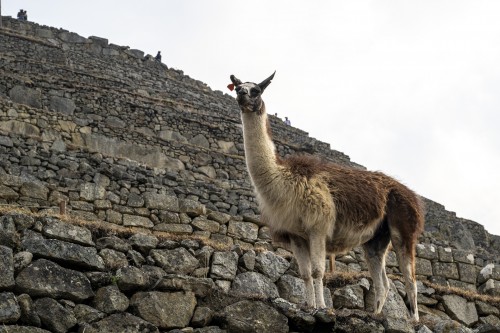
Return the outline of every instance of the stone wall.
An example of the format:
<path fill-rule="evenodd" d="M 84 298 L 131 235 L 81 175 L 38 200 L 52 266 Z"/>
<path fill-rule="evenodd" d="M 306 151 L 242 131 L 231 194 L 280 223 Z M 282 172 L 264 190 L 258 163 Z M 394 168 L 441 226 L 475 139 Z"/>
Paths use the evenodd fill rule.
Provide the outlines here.
<path fill-rule="evenodd" d="M 366 267 L 361 250 L 355 250 L 336 259 L 336 271 L 348 273 L 355 277 L 347 284 L 338 279 L 329 279 L 325 293 L 328 306 L 338 310 L 334 314 L 328 311 L 311 312 L 296 305 L 303 302 L 304 284 L 298 275 L 296 262 L 287 250 L 274 247 L 270 242 L 267 227 L 235 219 L 224 213 L 207 212 L 200 206 L 188 201 L 161 200 L 165 214 L 190 221 L 185 224 L 198 231 L 184 238 L 144 229 L 108 228 L 101 222 L 82 222 L 76 218 L 13 213 L 0 213 L 0 300 L 0 332 L 122 332 L 129 328 L 131 332 L 177 332 L 175 328 L 184 328 L 183 332 L 278 332 L 322 330 L 332 332 L 358 331 L 383 332 L 426 332 L 424 326 L 438 332 L 440 326 L 459 328 L 474 327 L 484 332 L 499 325 L 499 298 L 482 300 L 464 294 L 445 292 L 418 281 L 418 300 L 422 321 L 416 328 L 409 321 L 403 298 L 405 293 L 403 283 L 394 279 L 383 313 L 383 320 L 369 317 L 364 311 L 371 311 L 372 294 L 369 280 L 358 273 Z M 424 281 L 428 277 L 438 285 L 446 284 L 475 291 L 477 287 L 483 294 L 500 296 L 500 266 L 492 264 L 480 267 L 471 253 L 420 243 L 417 248 L 417 273 Z M 389 252 L 387 270 L 397 277 L 395 254 Z M 210 232 L 219 236 L 211 239 L 206 237 Z"/>
<path fill-rule="evenodd" d="M 118 322 L 152 331 L 167 331 L 176 327 L 194 327 L 201 332 L 236 331 L 348 331 L 413 332 L 414 328 L 405 320 L 402 284 L 396 280 L 385 315 L 392 320 L 373 320 L 360 310 L 370 310 L 369 280 L 360 278 L 347 285 L 330 284 L 335 309 L 342 309 L 334 316 L 324 312 L 309 313 L 290 303 L 300 303 L 303 286 L 289 251 L 270 244 L 268 228 L 260 224 L 258 208 L 246 170 L 238 107 L 233 98 L 156 61 L 142 51 L 112 44 L 100 37 L 86 38 L 64 30 L 3 18 L 4 29 L 0 29 L 0 206 L 23 207 L 42 215 L 2 214 L 0 228 L 0 248 L 6 261 L 0 271 L 0 320 L 10 333 L 15 325 L 40 327 L 58 332 L 112 330 L 109 325 Z M 498 270 L 500 238 L 489 234 L 478 223 L 460 218 L 437 203 L 424 198 L 426 205 L 426 229 L 417 248 L 417 274 L 422 281 L 440 286 L 499 296 Z M 498 321 L 498 302 L 490 300 L 488 304 L 461 294 L 446 294 L 421 283 L 419 287 L 419 302 L 432 327 L 451 325 L 486 328 Z M 359 168 L 363 167 L 297 128 L 286 126 L 277 117 L 269 116 L 278 154 L 312 153 L 334 162 Z M 336 271 L 352 274 L 366 270 L 361 249 L 356 249 L 336 260 Z M 156 310 L 167 311 L 172 302 L 182 304 L 182 323 L 156 322 Z M 40 276 L 29 282 L 26 276 L 45 270 L 69 274 L 69 281 Z M 58 219 L 41 216 L 56 212 L 60 202 L 67 202 L 68 215 L 62 224 Z M 394 253 L 390 251 L 387 262 L 389 272 L 399 275 Z M 114 228 L 119 231 L 141 229 L 134 235 L 113 237 Z M 249 314 L 249 328 L 239 327 L 237 317 Z M 272 327 L 259 327 L 259 318 L 267 314 Z M 78 281 L 76 290 L 58 290 L 60 286 Z M 72 224 L 82 221 L 99 227 L 77 227 Z M 56 319 L 61 316 L 70 320 L 60 326 Z M 148 308 L 147 304 L 158 305 L 157 310 Z"/>
<path fill-rule="evenodd" d="M 370 330 L 378 332 L 389 331 L 414 332 L 414 326 L 409 322 L 404 300 L 404 285 L 395 279 L 384 310 L 384 320 L 372 318 L 363 311 L 371 311 L 372 294 L 369 280 L 359 273 L 366 267 L 361 250 L 357 249 L 337 258 L 335 271 L 351 274 L 354 278 L 346 284 L 337 278 L 329 278 L 325 294 L 328 306 L 339 310 L 334 314 L 327 311 L 311 312 L 294 305 L 303 303 L 304 283 L 298 276 L 296 262 L 287 250 L 271 246 L 267 227 L 237 219 L 225 213 L 206 212 L 203 207 L 187 200 L 177 202 L 174 196 L 168 199 L 156 197 L 149 200 L 162 206 L 163 214 L 182 221 L 195 230 L 190 236 L 178 237 L 146 229 L 108 228 L 104 222 L 82 222 L 77 218 L 11 213 L 2 213 L 0 219 L 1 260 L 0 271 L 0 332 L 14 332 L 23 326 L 26 332 L 122 332 L 129 328 L 132 332 L 167 332 L 181 327 L 191 332 L 278 332 L 327 330 L 337 332 Z M 492 264 L 480 267 L 471 253 L 420 243 L 417 248 L 417 273 L 421 279 L 418 284 L 418 302 L 423 323 L 439 332 L 438 327 L 475 327 L 485 332 L 499 323 L 499 297 L 494 302 L 438 289 L 423 283 L 427 278 L 439 285 L 446 284 L 475 291 L 476 287 L 485 294 L 500 297 L 500 266 Z M 398 275 L 394 252 L 389 252 L 387 266 L 389 273 Z M 416 328 L 421 333 L 424 325 L 419 324 Z M 210 232 L 219 236 L 214 238 L 207 237 Z"/>

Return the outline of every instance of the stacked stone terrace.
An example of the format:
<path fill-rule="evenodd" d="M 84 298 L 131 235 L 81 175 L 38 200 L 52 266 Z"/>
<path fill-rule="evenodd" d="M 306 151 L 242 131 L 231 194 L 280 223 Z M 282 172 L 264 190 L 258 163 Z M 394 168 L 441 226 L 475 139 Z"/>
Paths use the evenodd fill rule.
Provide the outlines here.
<path fill-rule="evenodd" d="M 103 320 L 104 314 L 121 313 L 128 308 L 106 310 L 95 300 L 106 283 L 99 284 L 92 272 L 106 272 L 111 282 L 113 276 L 144 275 L 147 282 L 153 270 L 176 275 L 170 287 L 159 287 L 160 292 L 191 289 L 190 285 L 200 285 L 261 297 L 280 297 L 286 301 L 299 302 L 302 288 L 289 252 L 271 244 L 267 227 L 259 223 L 257 207 L 245 165 L 238 106 L 232 98 L 147 57 L 141 51 L 111 44 L 99 37 L 86 38 L 64 30 L 3 18 L 4 28 L 0 30 L 0 204 L 27 207 L 39 213 L 56 211 L 60 202 L 67 202 L 70 217 L 107 223 L 111 226 L 141 228 L 148 236 L 112 241 L 87 228 L 85 241 L 59 235 L 61 227 L 57 221 L 5 216 L 0 233 L 1 244 L 7 258 L 5 275 L 12 281 L 0 288 L 9 291 L 1 295 L 12 301 L 12 314 L 31 298 L 68 299 L 77 304 L 90 305 L 101 315 L 59 330 L 65 331 Z M 492 295 L 500 294 L 498 269 L 499 237 L 488 234 L 478 223 L 459 218 L 437 203 L 425 199 L 427 205 L 426 230 L 417 249 L 417 273 L 422 280 Z M 83 298 L 32 290 L 23 283 L 23 270 L 58 265 L 63 269 L 73 269 L 74 262 L 92 286 Z M 461 298 L 453 300 L 467 309 L 466 313 L 421 284 L 419 303 L 426 315 L 449 317 L 466 326 L 486 327 L 498 319 L 498 309 L 485 311 L 483 304 Z M 330 149 L 329 145 L 311 138 L 301 130 L 286 126 L 278 119 L 270 117 L 276 145 L 281 155 L 297 152 L 315 153 L 335 162 L 361 168 L 344 154 Z M 229 327 L 229 314 L 220 313 L 221 318 L 212 320 L 213 312 L 221 311 L 201 302 L 207 294 L 195 292 L 187 298 L 188 320 L 182 324 L 153 324 L 163 330 L 199 324 L 189 321 L 195 311 L 203 311 L 202 321 Z M 365 309 L 365 300 L 369 294 L 369 282 L 365 281 L 353 287 L 332 290 L 338 297 L 336 308 Z M 357 249 L 337 259 L 337 271 L 354 272 L 366 270 L 361 251 Z M 63 257 L 70 245 L 59 242 L 70 242 L 86 247 L 73 261 Z M 193 236 L 195 240 L 158 242 L 157 231 L 182 237 Z M 105 291 L 129 296 L 131 290 L 156 287 L 134 282 L 134 286 Z M 139 303 L 146 305 L 155 294 L 136 304 L 130 312 L 151 323 L 141 312 Z M 291 322 L 309 320 L 308 330 L 312 330 L 320 319 L 285 316 Z M 390 272 L 398 274 L 394 253 L 390 251 L 387 264 Z M 216 251 L 208 245 L 210 241 L 233 247 L 233 251 Z M 26 323 L 14 314 L 3 320 L 0 308 L 0 323 Z M 393 306 L 401 301 L 399 294 L 404 292 L 396 282 Z M 26 264 L 18 267 L 13 264 L 26 256 L 25 252 L 33 255 Z M 39 325 L 57 331 L 49 318 Z M 183 258 L 179 267 L 169 263 L 176 257 Z M 56 236 L 45 230 L 57 224 Z M 389 322 L 383 327 L 387 329 L 400 322 Z M 91 257 L 80 257 L 92 251 Z M 48 281 L 48 290 L 55 282 Z M 178 251 L 167 256 L 166 251 Z"/>

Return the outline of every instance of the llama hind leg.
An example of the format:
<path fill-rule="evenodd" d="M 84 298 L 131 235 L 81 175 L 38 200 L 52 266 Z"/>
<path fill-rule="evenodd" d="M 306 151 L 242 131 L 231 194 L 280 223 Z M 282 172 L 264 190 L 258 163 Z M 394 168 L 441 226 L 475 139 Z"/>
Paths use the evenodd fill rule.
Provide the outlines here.
<path fill-rule="evenodd" d="M 395 246 L 394 248 L 397 254 L 400 268 L 402 274 L 404 278 L 408 309 L 410 314 L 411 318 L 418 322 L 419 319 L 417 300 L 417 290 L 415 274 L 414 249 L 408 249 L 402 246 Z"/>
<path fill-rule="evenodd" d="M 363 248 L 365 252 L 365 257 L 373 284 L 375 295 L 374 303 L 373 305 L 375 314 L 381 313 L 389 291 L 389 281 L 386 274 L 385 263 L 385 257 L 388 245 L 390 241 L 390 235 L 386 220 L 384 220 L 377 230 L 372 239 L 363 245 Z"/>
<path fill-rule="evenodd" d="M 375 314 L 379 314 L 382 310 L 386 300 L 389 290 L 389 281 L 386 274 L 385 263 L 385 257 L 387 246 L 387 244 L 384 249 L 382 249 L 372 245 L 366 245 L 365 243 L 364 247 L 365 253 L 365 257 L 373 284 L 375 296 L 373 306 Z"/>
<path fill-rule="evenodd" d="M 291 244 L 292 251 L 297 262 L 299 267 L 299 272 L 301 277 L 304 281 L 305 285 L 305 303 L 306 307 L 316 307 L 313 279 L 312 278 L 312 273 L 310 257 L 309 244 L 303 239 L 297 237 L 297 238 L 292 239 Z"/>

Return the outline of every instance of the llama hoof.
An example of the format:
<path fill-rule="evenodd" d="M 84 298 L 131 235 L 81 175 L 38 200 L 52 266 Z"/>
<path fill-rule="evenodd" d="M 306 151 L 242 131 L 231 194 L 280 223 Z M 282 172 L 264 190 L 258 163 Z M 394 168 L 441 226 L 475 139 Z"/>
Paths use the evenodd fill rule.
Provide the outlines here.
<path fill-rule="evenodd" d="M 410 315 L 410 320 L 415 323 L 415 324 L 419 322 L 419 317 L 418 313 L 414 313 Z"/>

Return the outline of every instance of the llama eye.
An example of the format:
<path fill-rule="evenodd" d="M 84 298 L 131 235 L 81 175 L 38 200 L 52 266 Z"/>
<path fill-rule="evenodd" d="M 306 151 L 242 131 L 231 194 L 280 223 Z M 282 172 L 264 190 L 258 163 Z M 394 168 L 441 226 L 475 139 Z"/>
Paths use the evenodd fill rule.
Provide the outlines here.
<path fill-rule="evenodd" d="M 254 97 L 258 95 L 259 95 L 260 91 L 259 89 L 253 88 L 250 90 L 251 95 Z"/>

